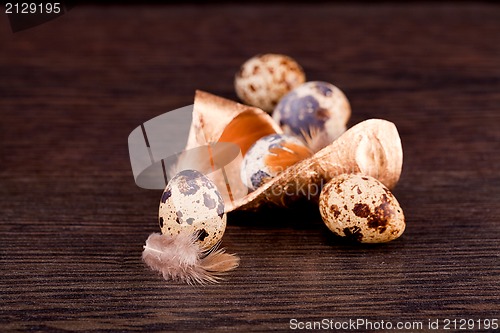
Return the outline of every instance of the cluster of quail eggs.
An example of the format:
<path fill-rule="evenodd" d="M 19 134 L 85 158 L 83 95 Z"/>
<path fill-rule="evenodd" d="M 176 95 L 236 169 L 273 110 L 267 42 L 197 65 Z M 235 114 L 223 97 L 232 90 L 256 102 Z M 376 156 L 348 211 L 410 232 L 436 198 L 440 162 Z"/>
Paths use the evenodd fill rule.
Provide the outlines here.
<path fill-rule="evenodd" d="M 283 130 L 284 135 L 276 134 L 261 138 L 251 147 L 245 156 L 242 165 L 241 176 L 242 180 L 250 190 L 254 190 L 281 172 L 289 165 L 288 160 L 283 161 L 280 165 L 270 165 L 265 161 L 272 161 L 279 164 L 279 153 L 285 151 L 290 153 L 286 156 L 296 162 L 301 158 L 305 158 L 318 151 L 332 142 L 346 130 L 346 124 L 350 114 L 350 104 L 342 91 L 330 83 L 318 81 L 305 82 L 305 74 L 301 66 L 293 59 L 288 56 L 279 54 L 265 54 L 252 57 L 243 64 L 235 77 L 235 89 L 237 94 L 243 102 L 260 108 L 272 114 L 273 118 Z M 289 148 L 291 142 L 299 151 Z M 311 153 L 303 154 L 304 149 Z"/>
<path fill-rule="evenodd" d="M 283 134 L 272 134 L 257 140 L 245 154 L 241 167 L 241 179 L 251 192 L 257 189 L 292 165 L 308 157 L 334 141 L 346 130 L 346 125 L 351 112 L 349 101 L 340 89 L 328 82 L 316 81 L 307 82 L 303 69 L 293 58 L 279 54 L 266 54 L 253 57 L 243 64 L 235 77 L 235 89 L 238 96 L 244 103 L 258 107 L 271 114 L 273 119 L 283 130 Z M 402 209 L 393 194 L 381 183 L 372 177 L 356 174 L 336 176 L 323 187 L 319 201 L 320 213 L 327 227 L 335 234 L 358 242 L 369 243 L 387 242 L 399 237 L 405 229 L 405 221 Z M 209 249 L 220 242 L 226 226 L 226 216 L 223 199 L 217 188 L 209 178 L 196 170 L 184 170 L 171 179 L 161 197 L 159 211 L 159 222 L 162 233 L 173 236 L 185 231 L 196 234 L 202 248 Z"/>
<path fill-rule="evenodd" d="M 249 191 L 257 191 L 267 183 L 290 167 L 311 156 L 334 141 L 346 131 L 346 125 L 351 113 L 350 104 L 344 93 L 331 83 L 319 81 L 307 81 L 303 69 L 293 58 L 279 54 L 266 54 L 253 57 L 244 63 L 235 77 L 235 90 L 240 99 L 245 103 L 255 106 L 272 114 L 272 118 L 263 114 L 282 128 L 282 133 L 276 133 L 260 138 L 247 150 L 241 163 L 240 178 Z M 152 269 L 162 272 L 166 279 L 178 279 L 189 282 L 216 282 L 220 274 L 238 267 L 239 258 L 233 255 L 225 254 L 223 249 L 217 249 L 225 231 L 227 219 L 223 197 L 214 182 L 206 175 L 196 170 L 181 170 L 168 183 L 161 196 L 158 216 L 159 226 L 164 237 L 154 234 L 149 237 L 144 248 L 143 259 Z M 319 199 L 319 210 L 324 223 L 336 235 L 359 243 L 384 243 L 400 237 L 405 229 L 405 218 L 399 203 L 389 189 L 375 178 L 360 174 L 341 174 L 331 179 L 322 189 Z"/>
<path fill-rule="evenodd" d="M 332 84 L 320 81 L 305 82 L 305 74 L 301 66 L 293 59 L 288 56 L 279 54 L 265 54 L 252 57 L 243 64 L 235 77 L 235 89 L 237 94 L 243 102 L 260 108 L 272 114 L 273 119 L 282 129 L 284 134 L 276 134 L 264 137 L 254 143 L 245 155 L 242 163 L 241 174 L 242 181 L 251 190 L 255 190 L 290 166 L 290 161 L 296 162 L 309 156 L 330 144 L 346 130 L 346 124 L 351 113 L 349 101 L 341 90 Z"/>
<path fill-rule="evenodd" d="M 291 160 L 298 162 L 330 144 L 346 131 L 346 125 L 351 113 L 350 104 L 344 93 L 331 83 L 320 81 L 305 82 L 305 75 L 301 66 L 290 57 L 278 54 L 266 54 L 253 57 L 244 63 L 235 77 L 235 90 L 242 101 L 267 111 L 282 129 L 285 134 L 275 134 L 264 137 L 255 142 L 244 156 L 241 169 L 241 177 L 244 184 L 251 190 L 255 190 L 289 167 Z M 348 174 L 335 177 L 322 189 L 319 202 L 321 215 L 326 225 L 335 234 L 361 243 L 379 243 L 394 240 L 402 234 L 405 228 L 405 221 L 402 209 L 393 194 L 379 181 L 369 176 Z"/>

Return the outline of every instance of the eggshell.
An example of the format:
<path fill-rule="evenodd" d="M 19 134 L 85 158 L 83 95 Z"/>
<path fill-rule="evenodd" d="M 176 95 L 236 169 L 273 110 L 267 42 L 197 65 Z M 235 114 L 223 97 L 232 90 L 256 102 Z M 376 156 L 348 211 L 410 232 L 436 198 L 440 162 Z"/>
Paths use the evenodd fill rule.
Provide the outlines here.
<path fill-rule="evenodd" d="M 320 212 L 324 222 L 333 233 L 361 243 L 381 243 L 393 240 L 401 236 L 405 229 L 405 220 L 403 211 L 395 197 L 383 184 L 373 177 L 357 174 L 343 174 L 334 178 L 323 187 L 319 201 Z"/>
<path fill-rule="evenodd" d="M 313 139 L 317 141 L 314 144 L 313 150 L 317 151 L 334 141 L 337 138 L 346 130 L 346 125 L 351 113 L 350 105 L 344 93 L 335 86 L 329 83 L 320 81 L 311 81 L 303 84 L 293 90 L 281 99 L 273 113 L 273 118 L 282 128 L 285 134 L 294 135 L 306 139 Z"/>
<path fill-rule="evenodd" d="M 292 136 L 277 134 L 271 134 L 260 139 L 250 147 L 242 161 L 241 176 L 242 181 L 249 189 L 254 190 L 283 171 L 289 165 L 277 165 L 269 162 L 273 157 L 280 158 L 277 154 L 280 152 L 287 154 L 287 159 L 295 157 L 298 161 L 310 155 L 309 151 L 302 141 Z"/>
<path fill-rule="evenodd" d="M 161 197 L 159 209 L 159 223 L 162 233 L 174 236 L 186 230 L 194 233 L 198 233 L 198 240 L 203 248 L 211 248 L 221 240 L 225 230 L 227 217 L 224 211 L 224 202 L 217 188 L 208 178 L 198 171 L 192 170 L 185 170 L 180 172 L 170 180 Z"/>
<path fill-rule="evenodd" d="M 243 64 L 235 77 L 235 89 L 238 96 L 244 103 L 260 108 L 265 111 L 271 113 L 274 108 L 283 96 L 296 87 L 305 82 L 305 75 L 303 70 L 299 64 L 293 59 L 285 55 L 277 54 L 264 54 L 252 57 Z"/>

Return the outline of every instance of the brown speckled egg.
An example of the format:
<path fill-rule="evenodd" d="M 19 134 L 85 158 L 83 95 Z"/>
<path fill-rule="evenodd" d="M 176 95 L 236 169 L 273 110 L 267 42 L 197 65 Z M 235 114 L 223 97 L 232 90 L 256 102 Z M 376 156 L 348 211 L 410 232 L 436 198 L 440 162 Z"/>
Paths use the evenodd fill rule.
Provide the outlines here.
<path fill-rule="evenodd" d="M 305 82 L 305 75 L 301 66 L 293 59 L 285 55 L 277 54 L 264 54 L 252 57 L 243 64 L 235 77 L 235 89 L 238 96 L 244 103 L 258 107 L 267 112 L 271 113 L 282 97 L 296 87 Z"/>
<path fill-rule="evenodd" d="M 373 177 L 356 174 L 344 174 L 334 178 L 323 187 L 319 201 L 320 212 L 324 222 L 333 233 L 361 243 L 381 243 L 391 241 L 401 236 L 405 229 L 405 220 L 403 211 L 395 197 L 383 184 Z"/>
<path fill-rule="evenodd" d="M 170 180 L 161 197 L 159 209 L 159 223 L 162 233 L 173 236 L 185 231 L 197 233 L 198 239 L 202 248 L 211 248 L 221 240 L 225 230 L 227 218 L 224 209 L 224 202 L 221 195 L 213 182 L 201 173 L 194 170 L 185 170 L 180 172 Z"/>

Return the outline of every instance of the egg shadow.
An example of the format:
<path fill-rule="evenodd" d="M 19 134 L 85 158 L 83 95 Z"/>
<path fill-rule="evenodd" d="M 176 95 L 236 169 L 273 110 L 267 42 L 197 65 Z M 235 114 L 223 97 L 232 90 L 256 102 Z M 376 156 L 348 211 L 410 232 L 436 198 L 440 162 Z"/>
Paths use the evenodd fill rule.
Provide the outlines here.
<path fill-rule="evenodd" d="M 262 206 L 257 212 L 249 211 L 233 211 L 228 214 L 228 225 L 261 229 L 281 229 L 290 228 L 298 230 L 318 230 L 324 225 L 317 204 L 306 200 L 296 202 L 291 206 L 286 208 Z"/>
<path fill-rule="evenodd" d="M 351 238 L 338 236 L 331 231 L 323 221 L 316 202 L 304 200 L 296 201 L 292 206 L 285 208 L 279 207 L 261 206 L 258 211 L 254 212 L 250 211 L 235 211 L 228 213 L 228 226 L 234 226 L 240 228 L 245 228 L 264 231 L 267 230 L 271 233 L 277 230 L 292 230 L 309 234 L 315 234 L 321 243 L 331 248 L 346 253 L 363 253 L 367 251 L 373 254 L 391 253 L 405 247 L 405 241 L 400 239 L 385 243 L 361 243 Z"/>

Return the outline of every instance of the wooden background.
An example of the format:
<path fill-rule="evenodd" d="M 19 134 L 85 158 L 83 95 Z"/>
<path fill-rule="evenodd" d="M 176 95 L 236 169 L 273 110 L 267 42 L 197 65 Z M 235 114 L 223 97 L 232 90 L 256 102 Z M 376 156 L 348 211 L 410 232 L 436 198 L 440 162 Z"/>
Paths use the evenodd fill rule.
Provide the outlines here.
<path fill-rule="evenodd" d="M 288 330 L 291 317 L 302 321 L 355 319 L 424 321 L 424 328 L 429 319 L 500 318 L 500 172 L 500 7 L 489 4 L 329 5 L 322 3 L 291 6 L 265 5 L 77 6 L 60 18 L 28 30 L 12 34 L 6 15 L 0 14 L 0 330 L 5 331 L 120 331 L 137 328 L 148 332 L 179 330 Z M 141 263 L 141 248 L 149 233 L 158 231 L 157 214 L 160 192 L 140 189 L 133 182 L 127 147 L 127 135 L 139 124 L 164 112 L 192 103 L 195 88 L 234 99 L 233 76 L 244 59 L 265 51 L 289 54 L 305 67 L 308 79 L 330 81 L 343 89 L 352 103 L 353 113 L 350 125 L 372 117 L 392 120 L 400 130 L 404 151 L 403 175 L 394 192 L 407 215 L 407 230 L 401 239 L 385 245 L 363 246 L 343 243 L 332 238 L 313 207 L 297 207 L 292 210 L 230 215 L 223 245 L 241 256 L 241 266 L 218 285 L 197 287 L 165 282 Z"/>

